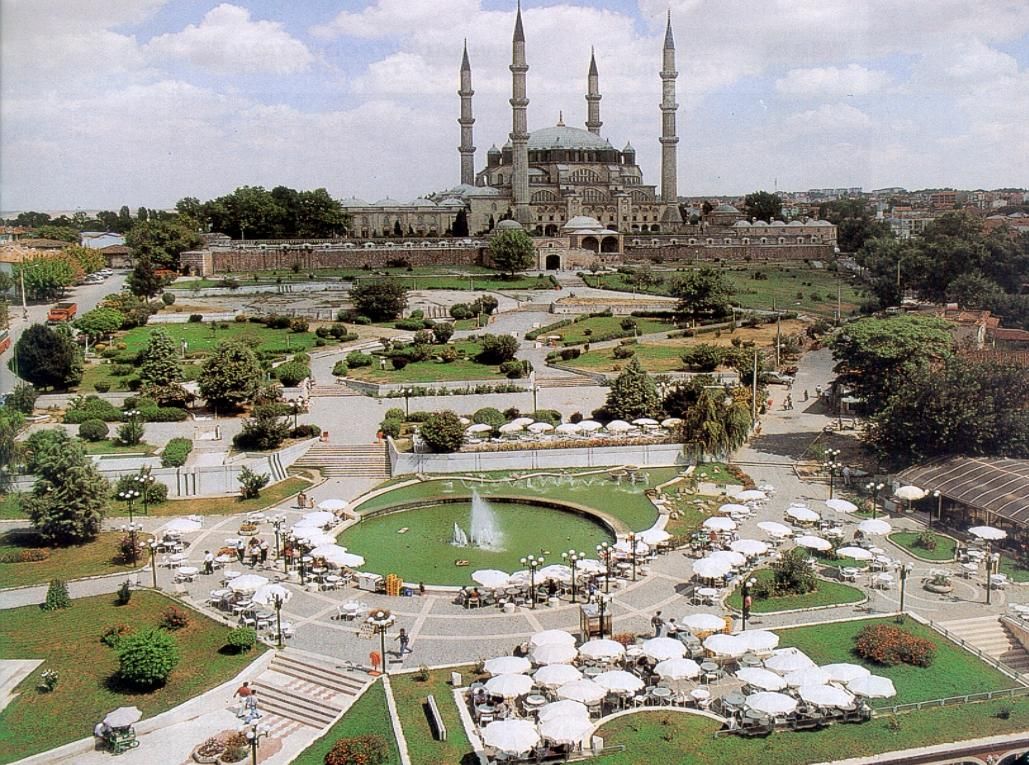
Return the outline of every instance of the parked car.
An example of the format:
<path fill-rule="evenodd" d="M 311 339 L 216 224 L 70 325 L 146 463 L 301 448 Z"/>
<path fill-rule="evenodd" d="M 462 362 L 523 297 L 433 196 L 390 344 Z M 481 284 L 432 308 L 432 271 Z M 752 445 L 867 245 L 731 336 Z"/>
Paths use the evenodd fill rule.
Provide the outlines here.
<path fill-rule="evenodd" d="M 794 382 L 794 378 L 781 372 L 775 371 L 771 371 L 762 373 L 759 379 L 764 384 L 774 384 L 789 385 Z"/>

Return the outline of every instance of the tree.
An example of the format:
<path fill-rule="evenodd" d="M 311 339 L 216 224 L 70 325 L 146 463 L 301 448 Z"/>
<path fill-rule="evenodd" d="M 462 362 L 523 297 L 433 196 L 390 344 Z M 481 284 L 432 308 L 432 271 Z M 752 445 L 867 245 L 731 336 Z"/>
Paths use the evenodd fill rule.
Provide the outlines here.
<path fill-rule="evenodd" d="M 461 448 L 464 438 L 464 426 L 457 414 L 452 411 L 444 411 L 431 414 L 421 426 L 418 432 L 421 438 L 431 451 L 439 453 L 448 453 L 457 451 Z"/>
<path fill-rule="evenodd" d="M 660 400 L 654 383 L 637 358 L 632 358 L 612 384 L 605 403 L 604 409 L 608 416 L 614 419 L 632 420 L 638 418 L 653 417 L 660 412 Z"/>
<path fill-rule="evenodd" d="M 713 372 L 722 361 L 725 354 L 725 348 L 711 344 L 704 343 L 688 347 L 681 357 L 685 367 L 691 371 L 706 372 Z"/>
<path fill-rule="evenodd" d="M 451 232 L 454 237 L 467 237 L 469 233 L 467 213 L 463 207 L 456 215 L 452 225 Z"/>
<path fill-rule="evenodd" d="M 10 325 L 10 304 L 4 299 L 0 298 L 0 329 L 9 329 Z"/>
<path fill-rule="evenodd" d="M 149 689 L 163 685 L 180 660 L 180 653 L 175 638 L 166 631 L 155 627 L 147 627 L 123 636 L 119 642 L 117 648 L 119 677 L 127 683 L 138 688 Z"/>
<path fill-rule="evenodd" d="M 502 335 L 484 334 L 481 338 L 481 351 L 477 358 L 481 362 L 489 364 L 500 364 L 514 358 L 519 348 L 519 341 L 510 335 Z"/>
<path fill-rule="evenodd" d="M 691 407 L 674 415 L 684 420 L 680 426 L 681 437 L 685 442 L 698 444 L 705 455 L 726 457 L 745 442 L 751 428 L 750 403 L 750 391 L 744 388 L 734 388 L 730 394 L 723 388 L 701 387 L 695 390 L 696 402 Z"/>
<path fill-rule="evenodd" d="M 277 405 L 260 405 L 255 408 L 252 417 L 244 421 L 241 432 L 234 436 L 233 443 L 236 448 L 247 450 L 268 450 L 277 448 L 289 435 L 290 428 L 288 423 L 280 418 Z"/>
<path fill-rule="evenodd" d="M 762 190 L 749 194 L 745 198 L 743 207 L 746 215 L 751 218 L 768 222 L 780 218 L 782 213 L 782 201 L 779 196 Z"/>
<path fill-rule="evenodd" d="M 490 237 L 488 248 L 490 260 L 496 269 L 511 276 L 517 272 L 526 270 L 532 267 L 535 261 L 535 250 L 531 237 L 523 229 L 502 229 L 497 231 Z"/>
<path fill-rule="evenodd" d="M 27 295 L 34 299 L 49 301 L 57 300 L 64 292 L 66 288 L 72 285 L 81 274 L 77 272 L 71 260 L 60 255 L 37 255 L 16 265 L 14 269 L 14 278 L 16 282 L 23 282 Z"/>
<path fill-rule="evenodd" d="M 946 297 L 948 301 L 957 303 L 961 308 L 976 309 L 985 309 L 997 304 L 998 300 L 1003 298 L 1004 293 L 1001 287 L 994 281 L 980 272 L 976 271 L 962 274 L 950 282 L 946 288 Z"/>
<path fill-rule="evenodd" d="M 121 328 L 125 321 L 125 316 L 120 312 L 114 309 L 103 307 L 97 307 L 85 313 L 72 323 L 75 327 L 89 336 L 93 340 L 110 335 Z"/>
<path fill-rule="evenodd" d="M 177 270 L 179 266 L 179 256 L 181 252 L 197 248 L 202 241 L 198 235 L 182 224 L 168 221 L 152 220 L 148 221 L 138 221 L 126 235 L 126 243 L 132 250 L 135 258 L 147 257 L 155 267 L 161 267 Z"/>
<path fill-rule="evenodd" d="M 105 265 L 105 258 L 99 250 L 76 244 L 66 248 L 62 252 L 63 257 L 67 258 L 74 262 L 78 269 L 83 275 L 95 272 L 101 270 Z"/>
<path fill-rule="evenodd" d="M 13 349 L 19 375 L 40 388 L 62 388 L 76 384 L 82 379 L 83 363 L 81 350 L 72 337 L 68 327 L 59 325 L 54 327 L 38 324 L 34 324 L 24 331 Z"/>
<path fill-rule="evenodd" d="M 93 540 L 101 530 L 110 486 L 86 454 L 80 442 L 73 441 L 64 431 L 57 431 L 64 435 L 48 439 L 47 448 L 33 451 L 32 466 L 36 479 L 31 493 L 23 496 L 22 505 L 33 525 L 52 544 L 77 544 Z"/>
<path fill-rule="evenodd" d="M 0 492 L 9 490 L 13 472 L 12 468 L 20 452 L 17 437 L 25 419 L 21 413 L 8 406 L 2 406 L 0 410 Z"/>
<path fill-rule="evenodd" d="M 350 297 L 358 314 L 366 316 L 374 321 L 385 321 L 397 318 L 407 306 L 406 288 L 397 280 L 388 278 L 380 281 L 361 281 L 350 290 Z"/>
<path fill-rule="evenodd" d="M 151 388 L 163 388 L 178 382 L 183 377 L 175 345 L 170 336 L 163 330 L 159 329 L 151 332 L 139 366 L 139 377 L 143 386 Z"/>
<path fill-rule="evenodd" d="M 837 244 L 842 252 L 858 252 L 867 240 L 875 238 L 892 238 L 893 234 L 888 224 L 883 221 L 875 221 L 873 208 L 864 199 L 857 198 L 853 199 L 842 199 L 824 203 L 819 208 L 819 217 L 837 225 Z"/>
<path fill-rule="evenodd" d="M 9 393 L 5 403 L 5 407 L 12 409 L 22 414 L 29 415 L 33 413 L 35 403 L 39 396 L 39 392 L 30 383 L 20 382 L 14 386 L 13 390 Z"/>
<path fill-rule="evenodd" d="M 733 294 L 733 288 L 721 271 L 708 267 L 689 271 L 672 282 L 671 293 L 677 300 L 676 313 L 686 318 L 694 319 L 704 316 L 717 318 L 728 314 Z"/>
<path fill-rule="evenodd" d="M 259 474 L 244 465 L 241 469 L 237 479 L 240 485 L 241 498 L 248 499 L 256 498 L 260 496 L 260 491 L 269 483 L 270 479 L 269 474 Z"/>
<path fill-rule="evenodd" d="M 101 306 L 119 311 L 125 318 L 121 329 L 128 329 L 146 324 L 150 316 L 155 312 L 146 301 L 128 291 L 124 290 L 119 292 L 110 294 L 104 297 Z"/>
<path fill-rule="evenodd" d="M 17 285 L 15 280 L 12 275 L 5 272 L 0 272 L 0 295 L 6 294 L 15 290 Z"/>
<path fill-rule="evenodd" d="M 66 582 L 59 579 L 52 579 L 49 584 L 44 603 L 40 607 L 45 611 L 54 611 L 69 608 L 73 605 Z"/>
<path fill-rule="evenodd" d="M 453 324 L 445 322 L 438 322 L 432 326 L 432 333 L 436 343 L 442 345 L 447 343 L 454 334 L 455 329 Z"/>
<path fill-rule="evenodd" d="M 255 352 L 241 341 L 222 342 L 205 361 L 198 379 L 200 392 L 210 406 L 226 409 L 235 409 L 253 398 L 259 388 L 263 373 Z"/>
<path fill-rule="evenodd" d="M 904 384 L 907 377 L 912 371 L 953 355 L 953 340 L 946 321 L 931 317 L 901 315 L 888 318 L 864 318 L 850 324 L 838 331 L 830 341 L 839 381 L 851 387 L 855 395 L 864 399 L 871 411 L 878 411 L 890 396 Z"/>
<path fill-rule="evenodd" d="M 71 227 L 52 225 L 45 225 L 37 228 L 33 231 L 33 236 L 36 238 L 70 242 L 70 243 L 79 243 L 79 232 L 75 229 Z"/>
<path fill-rule="evenodd" d="M 149 300 L 161 292 L 164 286 L 164 279 L 156 274 L 156 270 L 150 256 L 146 255 L 141 255 L 136 257 L 133 269 L 128 278 L 128 285 L 131 292 L 138 297 Z"/>

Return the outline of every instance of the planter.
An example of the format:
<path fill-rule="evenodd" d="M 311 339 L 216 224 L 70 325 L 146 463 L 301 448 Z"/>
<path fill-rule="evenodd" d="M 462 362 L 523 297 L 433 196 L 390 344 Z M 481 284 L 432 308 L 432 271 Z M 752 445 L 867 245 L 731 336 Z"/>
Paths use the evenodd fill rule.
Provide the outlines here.
<path fill-rule="evenodd" d="M 225 759 L 224 756 L 218 758 L 216 762 L 220 765 L 238 765 L 247 761 L 249 754 L 248 752 L 244 752 L 242 756 L 237 759 Z"/>
<path fill-rule="evenodd" d="M 223 752 L 211 755 L 203 755 L 198 752 L 203 745 L 200 745 L 193 750 L 192 757 L 194 761 L 203 765 L 213 765 L 220 761 L 220 757 Z"/>
<path fill-rule="evenodd" d="M 946 594 L 952 592 L 953 588 L 953 584 L 940 584 L 929 582 L 927 582 L 922 586 L 928 591 L 939 594 Z"/>

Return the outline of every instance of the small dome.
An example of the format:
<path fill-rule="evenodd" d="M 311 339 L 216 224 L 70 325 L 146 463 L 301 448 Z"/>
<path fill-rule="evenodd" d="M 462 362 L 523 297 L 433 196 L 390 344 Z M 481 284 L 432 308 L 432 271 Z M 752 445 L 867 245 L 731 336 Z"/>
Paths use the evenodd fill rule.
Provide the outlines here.
<path fill-rule="evenodd" d="M 598 233 L 607 231 L 601 222 L 595 218 L 588 216 L 575 216 L 568 221 L 561 229 L 566 232 L 587 233 Z"/>
<path fill-rule="evenodd" d="M 623 150 L 623 153 L 635 153 L 635 149 L 634 148 L 628 140 Z"/>
<path fill-rule="evenodd" d="M 760 220 L 755 220 L 752 225 L 755 226 L 761 226 L 765 227 L 768 225 L 765 221 L 758 219 Z"/>
<path fill-rule="evenodd" d="M 349 197 L 341 201 L 341 206 L 345 208 L 351 208 L 366 207 L 370 206 L 368 202 L 362 199 L 355 197 Z"/>
<path fill-rule="evenodd" d="M 490 148 L 487 153 L 490 154 L 500 154 L 501 152 L 499 148 L 494 144 L 493 144 Z"/>
<path fill-rule="evenodd" d="M 770 225 L 777 226 L 785 226 L 786 224 L 785 222 L 781 220 L 776 219 L 772 221 Z"/>
<path fill-rule="evenodd" d="M 464 202 L 460 198 L 456 197 L 447 197 L 439 203 L 439 207 L 464 207 Z"/>
<path fill-rule="evenodd" d="M 436 203 L 426 198 L 422 197 L 412 200 L 409 204 L 412 206 L 424 207 L 426 206 L 431 207 L 435 207 Z"/>
<path fill-rule="evenodd" d="M 402 202 L 388 197 L 386 197 L 375 202 L 372 206 L 377 207 L 398 207 L 405 206 Z"/>
<path fill-rule="evenodd" d="M 494 227 L 498 230 L 523 230 L 523 226 L 515 220 L 511 219 L 506 219 L 501 221 Z"/>
<path fill-rule="evenodd" d="M 785 225 L 794 227 L 806 225 L 802 222 L 797 220 L 793 220 L 788 223 Z"/>
<path fill-rule="evenodd" d="M 722 203 L 714 208 L 713 212 L 718 213 L 731 213 L 738 214 L 739 210 L 733 206 L 727 203 Z"/>
<path fill-rule="evenodd" d="M 829 226 L 834 225 L 829 222 L 824 220 L 815 220 L 810 222 L 810 225 L 819 226 Z"/>
<path fill-rule="evenodd" d="M 749 221 L 741 219 L 742 220 L 736 221 L 733 225 L 733 227 L 748 227 L 751 225 Z"/>

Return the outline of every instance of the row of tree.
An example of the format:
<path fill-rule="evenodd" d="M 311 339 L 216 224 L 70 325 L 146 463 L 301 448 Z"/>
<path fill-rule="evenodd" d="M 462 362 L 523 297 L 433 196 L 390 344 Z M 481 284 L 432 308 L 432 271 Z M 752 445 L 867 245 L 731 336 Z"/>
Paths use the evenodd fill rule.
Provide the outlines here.
<path fill-rule="evenodd" d="M 323 188 L 301 191 L 279 185 L 270 191 L 258 186 L 242 186 L 229 194 L 204 202 L 195 197 L 182 198 L 176 205 L 180 220 L 192 230 L 208 230 L 220 232 L 239 239 L 326 238 L 342 236 L 349 226 L 349 218 L 339 201 L 335 199 Z"/>
<path fill-rule="evenodd" d="M 53 217 L 46 213 L 35 211 L 26 211 L 3 221 L 7 225 L 18 226 L 32 229 L 35 237 L 78 242 L 81 231 L 107 231 L 119 233 L 126 233 L 139 223 L 149 221 L 174 220 L 175 214 L 164 211 L 139 207 L 134 218 L 128 206 L 123 205 L 118 212 L 103 210 L 92 216 L 82 211 L 77 212 L 70 216 L 64 215 Z"/>

